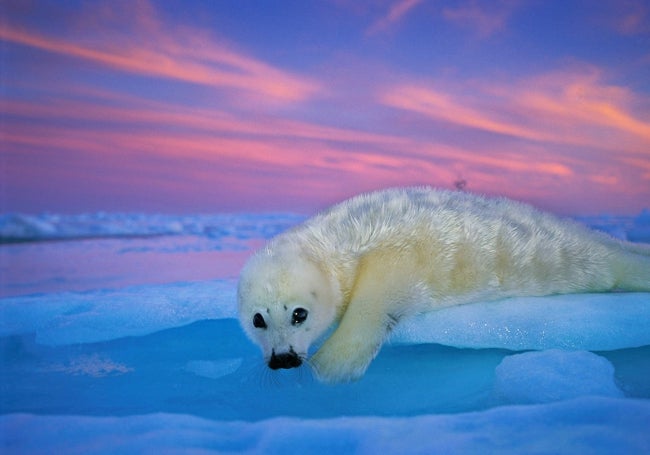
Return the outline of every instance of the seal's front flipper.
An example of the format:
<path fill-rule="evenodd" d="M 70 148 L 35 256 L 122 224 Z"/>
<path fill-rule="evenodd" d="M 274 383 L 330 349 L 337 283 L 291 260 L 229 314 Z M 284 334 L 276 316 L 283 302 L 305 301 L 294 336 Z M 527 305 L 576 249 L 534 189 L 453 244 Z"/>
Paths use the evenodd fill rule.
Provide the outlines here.
<path fill-rule="evenodd" d="M 329 383 L 336 383 L 353 381 L 359 379 L 365 372 L 371 362 L 377 354 L 386 336 L 389 325 L 386 321 L 385 314 L 370 313 L 366 310 L 374 305 L 363 305 L 359 302 L 351 302 L 339 326 L 329 339 L 325 342 L 312 358 L 310 362 L 317 376 L 321 381 Z"/>

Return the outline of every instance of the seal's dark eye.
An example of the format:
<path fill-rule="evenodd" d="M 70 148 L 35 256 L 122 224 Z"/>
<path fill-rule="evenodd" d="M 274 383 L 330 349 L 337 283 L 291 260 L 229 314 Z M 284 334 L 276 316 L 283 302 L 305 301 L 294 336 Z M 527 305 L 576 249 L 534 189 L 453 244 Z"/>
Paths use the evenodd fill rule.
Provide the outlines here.
<path fill-rule="evenodd" d="M 267 325 L 263 317 L 260 313 L 256 313 L 253 318 L 253 323 L 254 327 L 263 329 L 267 328 Z"/>
<path fill-rule="evenodd" d="M 306 309 L 302 308 L 297 308 L 293 311 L 292 318 L 292 325 L 298 325 L 302 323 L 306 320 L 308 315 L 308 311 Z"/>

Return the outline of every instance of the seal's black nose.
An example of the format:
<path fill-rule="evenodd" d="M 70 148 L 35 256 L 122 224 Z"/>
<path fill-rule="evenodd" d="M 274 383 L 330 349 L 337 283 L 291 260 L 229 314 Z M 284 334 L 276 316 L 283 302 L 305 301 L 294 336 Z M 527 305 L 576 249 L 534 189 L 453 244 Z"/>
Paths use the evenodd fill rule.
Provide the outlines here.
<path fill-rule="evenodd" d="M 276 370 L 281 368 L 288 369 L 298 367 L 302 364 L 301 358 L 291 349 L 288 353 L 278 354 L 276 355 L 274 351 L 273 351 L 270 359 L 268 365 L 271 369 Z"/>

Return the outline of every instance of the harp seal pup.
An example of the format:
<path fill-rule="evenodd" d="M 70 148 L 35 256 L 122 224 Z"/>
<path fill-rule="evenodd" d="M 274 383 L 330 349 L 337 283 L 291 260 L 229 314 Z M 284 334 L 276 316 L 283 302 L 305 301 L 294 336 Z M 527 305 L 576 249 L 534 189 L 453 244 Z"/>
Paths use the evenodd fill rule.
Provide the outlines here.
<path fill-rule="evenodd" d="M 571 221 L 562 220 L 525 204 L 502 198 L 492 199 L 466 193 L 424 188 L 391 189 L 359 195 L 336 205 L 275 238 L 250 258 L 242 270 L 238 287 L 238 306 L 241 325 L 250 338 L 261 346 L 265 360 L 271 369 L 299 367 L 307 358 L 309 346 L 325 334 L 330 334 L 309 361 L 319 379 L 331 383 L 354 380 L 362 376 L 390 331 L 402 317 L 450 306 L 517 296 L 538 296 L 562 293 L 597 292 L 615 290 L 650 291 L 650 247 L 620 241 Z"/>

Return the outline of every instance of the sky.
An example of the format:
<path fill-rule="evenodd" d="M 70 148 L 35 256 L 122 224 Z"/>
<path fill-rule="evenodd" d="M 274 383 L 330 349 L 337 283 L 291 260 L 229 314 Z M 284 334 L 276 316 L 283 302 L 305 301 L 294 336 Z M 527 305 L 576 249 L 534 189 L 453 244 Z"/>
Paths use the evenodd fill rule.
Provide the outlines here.
<path fill-rule="evenodd" d="M 32 213 L 135 212 L 156 213 L 191 213 L 281 211 L 309 214 L 360 192 L 395 186 L 424 185 L 511 197 L 563 215 L 634 214 L 650 206 L 650 2 L 633 0 L 511 0 L 477 1 L 470 0 L 176 1 L 94 1 L 0 0 L 0 212 Z"/>

